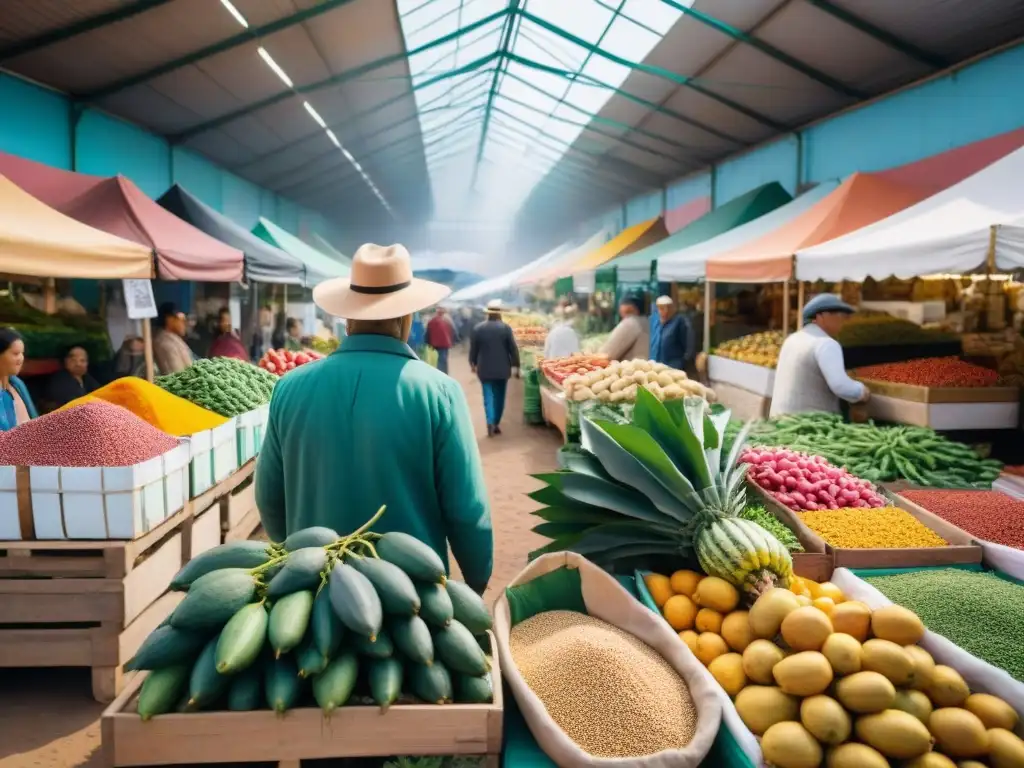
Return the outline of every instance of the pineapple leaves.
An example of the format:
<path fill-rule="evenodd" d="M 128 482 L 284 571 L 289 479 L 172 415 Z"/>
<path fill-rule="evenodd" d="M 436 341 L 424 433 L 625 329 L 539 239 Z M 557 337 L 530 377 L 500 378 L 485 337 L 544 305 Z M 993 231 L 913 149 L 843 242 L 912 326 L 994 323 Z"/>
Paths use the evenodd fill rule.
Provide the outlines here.
<path fill-rule="evenodd" d="M 638 388 L 633 415 L 633 425 L 649 435 L 657 442 L 683 475 L 690 479 L 694 489 L 706 488 L 712 481 L 708 468 L 703 443 L 703 429 L 698 435 L 694 432 L 690 418 L 690 408 L 695 407 L 703 408 L 704 401 L 698 398 L 685 398 L 682 412 L 686 418 L 679 424 L 669 413 L 662 402 L 644 388 Z"/>
<path fill-rule="evenodd" d="M 569 534 L 553 540 L 547 544 L 529 553 L 527 558 L 530 562 L 543 555 L 556 552 L 561 552 L 572 549 L 573 544 L 580 539 L 580 534 Z"/>
<path fill-rule="evenodd" d="M 550 539 L 556 539 L 563 536 L 584 533 L 593 526 L 587 523 L 566 523 L 546 522 L 538 525 L 533 528 L 533 532 Z"/>
<path fill-rule="evenodd" d="M 621 425 L 584 419 L 580 424 L 584 442 L 611 476 L 623 483 L 627 483 L 646 497 L 660 511 L 684 524 L 695 514 L 700 505 L 692 485 L 672 462 L 661 447 L 649 434 L 631 425 Z"/>
<path fill-rule="evenodd" d="M 725 431 L 730 419 L 730 411 L 709 412 L 705 417 L 705 447 L 708 459 L 708 463 L 714 478 L 718 476 L 722 470 L 721 459 L 721 453 L 724 442 Z"/>
<path fill-rule="evenodd" d="M 674 525 L 673 519 L 657 510 L 645 496 L 634 490 L 616 483 L 585 475 L 569 472 L 557 472 L 534 475 L 534 477 L 554 487 L 570 500 L 602 509 L 647 522 L 664 525 Z"/>
<path fill-rule="evenodd" d="M 563 448 L 558 450 L 557 459 L 558 465 L 560 470 L 582 474 L 611 482 L 615 481 L 602 466 L 599 460 L 593 454 L 578 449 L 572 450 Z"/>
<path fill-rule="evenodd" d="M 571 502 L 567 506 L 552 506 L 542 508 L 530 514 L 546 522 L 559 523 L 585 524 L 594 525 L 621 521 L 621 516 L 597 510 L 590 511 L 582 506 L 573 506 Z"/>
<path fill-rule="evenodd" d="M 678 551 L 678 544 L 663 533 L 649 529 L 640 524 L 630 523 L 617 523 L 592 527 L 587 531 L 574 543 L 566 548 L 585 556 L 596 556 L 619 547 L 643 546 L 664 548 L 671 552 Z"/>

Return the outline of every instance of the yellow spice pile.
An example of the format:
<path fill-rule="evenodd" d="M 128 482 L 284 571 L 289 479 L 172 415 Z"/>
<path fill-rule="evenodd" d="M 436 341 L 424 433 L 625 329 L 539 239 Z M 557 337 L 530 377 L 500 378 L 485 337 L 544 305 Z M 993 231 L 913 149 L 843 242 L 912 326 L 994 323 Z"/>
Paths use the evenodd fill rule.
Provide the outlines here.
<path fill-rule="evenodd" d="M 697 713 L 687 685 L 667 661 L 639 639 L 603 621 L 573 611 L 552 611 L 535 615 L 511 629 L 510 648 L 518 670 L 560 728 L 586 753 L 600 758 L 624 758 L 646 756 L 665 750 L 683 748 L 692 740 L 697 723 Z"/>
<path fill-rule="evenodd" d="M 802 512 L 797 515 L 807 526 L 833 547 L 855 549 L 884 548 L 926 548 L 947 546 L 945 540 L 905 510 L 894 507 L 881 508 L 852 508 Z"/>

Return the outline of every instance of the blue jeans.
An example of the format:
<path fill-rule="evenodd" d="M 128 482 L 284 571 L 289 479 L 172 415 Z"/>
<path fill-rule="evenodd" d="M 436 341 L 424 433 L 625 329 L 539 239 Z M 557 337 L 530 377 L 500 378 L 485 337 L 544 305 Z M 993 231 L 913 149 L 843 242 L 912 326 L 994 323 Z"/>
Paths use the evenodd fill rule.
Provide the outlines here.
<path fill-rule="evenodd" d="M 438 355 L 437 364 L 437 369 L 445 374 L 449 373 L 448 368 L 449 349 L 445 348 L 437 348 L 436 350 Z"/>
<path fill-rule="evenodd" d="M 499 426 L 504 410 L 508 380 L 503 379 L 482 381 L 484 403 L 487 425 Z"/>

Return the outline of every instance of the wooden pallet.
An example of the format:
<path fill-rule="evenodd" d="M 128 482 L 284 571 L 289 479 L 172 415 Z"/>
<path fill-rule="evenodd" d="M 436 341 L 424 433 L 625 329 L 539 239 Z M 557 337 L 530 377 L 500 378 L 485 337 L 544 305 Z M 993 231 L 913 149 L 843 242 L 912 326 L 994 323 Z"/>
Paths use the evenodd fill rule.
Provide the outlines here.
<path fill-rule="evenodd" d="M 337 710 L 329 720 L 316 708 L 299 708 L 280 716 L 271 711 L 241 712 L 207 712 L 160 715 L 144 723 L 136 713 L 137 694 L 146 673 L 136 675 L 101 717 L 102 741 L 108 767 L 119 768 L 165 765 L 213 765 L 227 763 L 276 763 L 279 768 L 299 768 L 304 760 L 401 755 L 486 755 L 487 768 L 499 768 L 504 715 L 501 676 L 497 654 L 492 655 L 494 702 L 484 705 L 394 705 L 383 715 L 377 707 L 349 706 Z"/>
<path fill-rule="evenodd" d="M 221 499 L 243 481 L 234 475 L 186 504 L 184 508 L 144 535 L 132 541 L 0 541 L 0 667 L 39 667 L 82 666 L 91 667 L 93 696 L 100 702 L 111 702 L 126 682 L 122 668 L 148 635 L 173 609 L 182 596 L 168 592 L 170 581 L 183 564 L 196 555 L 221 543 Z M 244 475 L 251 475 L 252 467 L 248 466 Z"/>

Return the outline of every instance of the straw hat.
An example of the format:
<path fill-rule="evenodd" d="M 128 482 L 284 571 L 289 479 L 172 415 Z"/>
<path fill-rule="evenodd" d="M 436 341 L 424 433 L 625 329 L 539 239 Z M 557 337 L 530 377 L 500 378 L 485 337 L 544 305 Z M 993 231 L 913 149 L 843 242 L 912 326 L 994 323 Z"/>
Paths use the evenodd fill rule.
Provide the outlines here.
<path fill-rule="evenodd" d="M 503 306 L 501 299 L 493 299 L 488 301 L 486 305 L 486 310 L 492 312 L 502 312 Z"/>
<path fill-rule="evenodd" d="M 441 284 L 413 277 L 410 254 L 403 245 L 380 246 L 375 244 L 365 244 L 356 251 L 352 261 L 350 277 L 327 280 L 314 288 L 313 297 L 315 304 L 328 314 L 349 320 L 383 320 L 402 317 L 437 304 L 451 293 L 451 289 Z"/>

